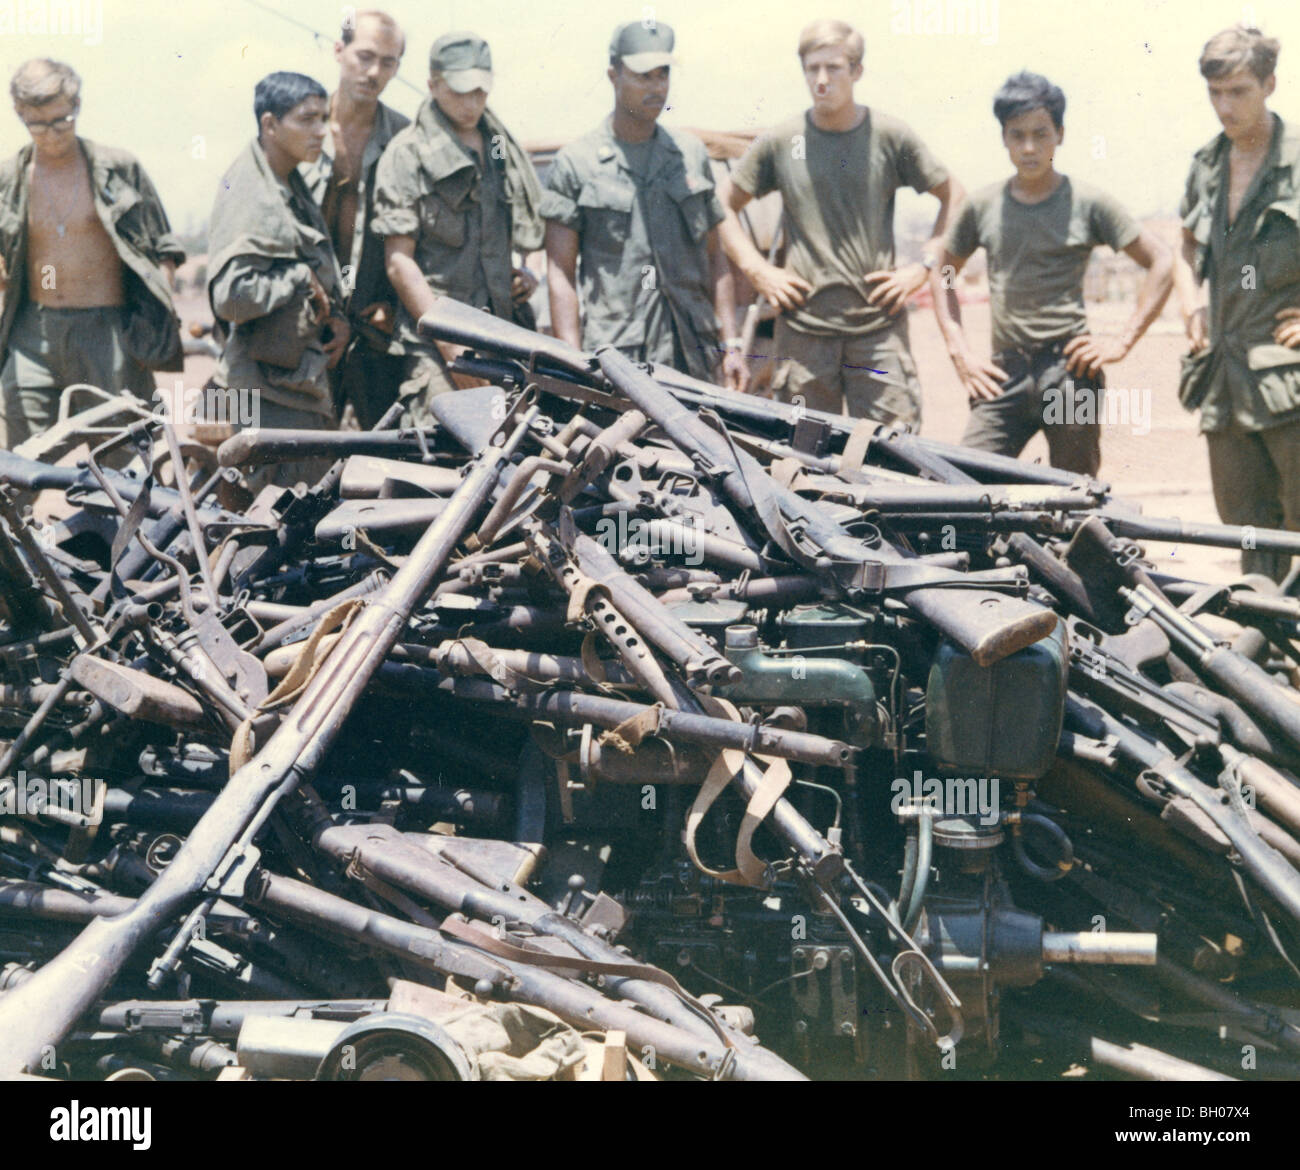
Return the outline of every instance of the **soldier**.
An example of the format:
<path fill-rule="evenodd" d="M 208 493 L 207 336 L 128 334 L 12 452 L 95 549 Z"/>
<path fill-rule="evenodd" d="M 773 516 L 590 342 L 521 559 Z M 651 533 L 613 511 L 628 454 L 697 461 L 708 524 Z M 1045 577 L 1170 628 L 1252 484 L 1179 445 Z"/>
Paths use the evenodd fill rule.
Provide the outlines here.
<path fill-rule="evenodd" d="M 424 425 L 430 421 L 427 404 L 433 396 L 475 381 L 452 376 L 446 366 L 460 348 L 441 344 L 435 346 L 417 336 L 416 321 L 443 295 L 509 319 L 536 288 L 536 280 L 525 268 L 515 266 L 511 248 L 527 253 L 541 247 L 543 228 L 539 214 L 541 191 L 529 158 L 486 104 L 493 81 L 490 47 L 473 33 L 458 32 L 439 37 L 430 50 L 430 98 L 421 105 L 414 123 L 398 134 L 384 153 L 377 170 L 373 230 L 385 239 L 387 272 L 401 302 L 397 339 L 407 360 L 400 396 L 407 407 L 404 424 Z"/>
<path fill-rule="evenodd" d="M 395 135 L 409 124 L 409 119 L 378 100 L 397 72 L 405 49 L 405 36 L 393 17 L 372 9 L 347 16 L 334 52 L 339 65 L 339 86 L 330 99 L 328 115 L 330 135 L 317 163 L 302 166 L 303 176 L 325 219 L 344 274 L 348 316 L 354 338 L 336 373 L 336 410 L 351 402 L 361 428 L 370 430 L 396 398 L 404 365 L 402 357 L 390 353 L 397 313 L 397 297 L 385 273 L 384 240 L 373 232 L 375 173 L 382 153 Z"/>
<path fill-rule="evenodd" d="M 1254 28 L 1236 27 L 1217 34 L 1205 46 L 1198 65 L 1223 132 L 1194 155 L 1180 211 L 1183 221 L 1182 249 L 1175 266 L 1175 281 L 1193 357 L 1186 360 L 1180 396 L 1187 409 L 1200 409 L 1200 430 L 1206 434 L 1214 495 L 1221 520 L 1230 524 L 1300 529 L 1300 275 L 1300 132 L 1266 107 L 1276 85 L 1275 67 L 1280 45 Z M 1290 557 L 1245 547 L 1242 554 L 1242 571 L 1264 573 L 1281 582 L 1287 573 Z M 1208 285 L 1208 317 L 1201 286 Z"/>
<path fill-rule="evenodd" d="M 972 403 L 963 444 L 1015 457 L 1041 428 L 1046 433 L 1052 466 L 1092 476 L 1099 470 L 1101 402 L 1106 388 L 1101 366 L 1123 359 L 1159 314 L 1172 286 L 1172 259 L 1168 250 L 1111 196 L 1056 171 L 1052 159 L 1064 136 L 1065 93 L 1042 76 L 1024 71 L 1006 80 L 992 104 L 1016 175 L 975 193 L 960 209 L 945 241 L 941 268 L 930 275 L 936 315 L 955 367 Z M 1089 334 L 1082 284 L 1092 250 L 1099 244 L 1124 252 L 1146 270 L 1131 317 L 1120 337 L 1096 339 Z M 980 246 L 987 250 L 993 336 L 991 362 L 973 357 L 963 332 L 953 277 Z"/>
<path fill-rule="evenodd" d="M 256 394 L 257 426 L 316 429 L 337 427 L 328 374 L 341 360 L 351 332 L 343 307 L 343 281 L 326 224 L 297 167 L 318 158 L 326 137 L 327 93 L 317 81 L 298 73 L 276 72 L 256 85 L 254 106 L 259 133 L 223 176 L 209 223 L 209 298 L 215 318 L 226 327 L 223 350 L 212 379 L 214 386 Z M 254 486 L 267 481 L 288 487 L 300 479 L 311 481 L 323 470 L 319 460 L 278 465 L 254 479 Z"/>
<path fill-rule="evenodd" d="M 543 214 L 547 221 L 548 290 L 553 327 L 558 338 L 589 349 L 611 344 L 636 360 L 662 364 L 712 382 L 720 367 L 728 385 L 743 390 L 749 372 L 735 330 L 733 276 L 719 242 L 718 227 L 724 218 L 704 146 L 696 137 L 657 125 L 668 96 L 674 34 L 669 25 L 641 22 L 618 26 L 611 42 L 608 75 L 614 90 L 614 112 L 600 127 L 558 152 L 548 176 Z M 580 260 L 584 319 L 580 330 L 577 273 Z"/>
<path fill-rule="evenodd" d="M 0 167 L 0 285 L 5 294 L 0 337 L 0 447 L 10 448 L 48 429 L 56 419 L 61 391 L 80 382 L 112 392 L 128 391 L 149 402 L 156 386 L 151 370 L 182 370 L 182 345 L 171 293 L 174 270 L 185 258 L 150 179 L 132 154 L 76 137 L 75 125 L 80 109 L 81 80 L 69 66 L 47 59 L 31 59 L 18 68 L 9 86 L 17 113 L 33 140 Z"/>
<path fill-rule="evenodd" d="M 849 416 L 921 424 L 921 392 L 909 346 L 905 302 L 925 283 L 953 208 L 962 201 L 963 189 L 904 122 L 879 110 L 855 104 L 853 87 L 863 74 L 864 41 L 860 33 L 842 21 L 818 20 L 801 31 L 798 50 L 813 107 L 758 140 L 733 172 L 729 207 L 736 213 L 751 199 L 780 190 L 788 243 L 788 270 L 769 264 L 746 238 L 733 214 L 723 232 L 729 255 L 761 295 L 784 312 L 776 324 L 774 389 L 780 399 L 838 414 L 845 405 Z M 903 185 L 935 196 L 941 205 L 923 261 L 894 270 L 894 192 Z"/>

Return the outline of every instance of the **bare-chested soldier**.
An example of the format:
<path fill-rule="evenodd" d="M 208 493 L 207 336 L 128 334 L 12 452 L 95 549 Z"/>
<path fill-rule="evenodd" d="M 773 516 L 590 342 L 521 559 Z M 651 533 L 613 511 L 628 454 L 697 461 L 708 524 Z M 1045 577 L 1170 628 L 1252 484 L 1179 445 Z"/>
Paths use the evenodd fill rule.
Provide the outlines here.
<path fill-rule="evenodd" d="M 397 297 L 385 272 L 385 241 L 373 232 L 375 171 L 386 146 L 410 120 L 379 100 L 389 82 L 396 76 L 405 48 L 405 35 L 392 17 L 377 10 L 348 11 L 334 53 L 339 66 L 339 84 L 329 101 L 329 137 L 318 161 L 301 167 L 301 172 L 328 225 L 345 280 L 348 319 L 355 337 L 336 373 L 336 408 L 341 412 L 344 403 L 351 401 L 362 429 L 370 429 L 396 397 L 404 375 L 404 358 L 390 352 L 397 315 Z"/>
<path fill-rule="evenodd" d="M 149 401 L 155 386 L 152 370 L 181 370 L 183 353 L 170 289 L 175 267 L 185 260 L 156 191 L 139 162 L 124 150 L 97 145 L 75 135 L 75 122 L 80 109 L 80 77 L 66 64 L 35 58 L 20 66 L 9 86 L 17 114 L 31 135 L 31 144 L 0 166 L 0 257 L 6 297 L 0 321 L 0 447 L 9 448 L 47 429 L 56 418 L 60 393 L 70 384 L 85 383 L 113 392 L 129 391 Z"/>

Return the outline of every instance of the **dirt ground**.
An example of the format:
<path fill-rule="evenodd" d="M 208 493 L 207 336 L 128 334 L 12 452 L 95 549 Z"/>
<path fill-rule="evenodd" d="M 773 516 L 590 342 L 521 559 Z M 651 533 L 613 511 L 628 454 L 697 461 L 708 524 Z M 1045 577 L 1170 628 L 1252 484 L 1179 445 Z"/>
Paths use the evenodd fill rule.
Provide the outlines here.
<path fill-rule="evenodd" d="M 1187 350 L 1180 320 L 1168 307 L 1125 360 L 1106 368 L 1108 393 L 1124 392 L 1142 396 L 1128 400 L 1149 402 L 1143 426 L 1134 425 L 1141 412 L 1134 411 L 1126 424 L 1118 409 L 1109 414 L 1120 421 L 1103 424 L 1101 479 L 1111 484 L 1115 494 L 1140 504 L 1143 514 L 1155 517 L 1178 517 L 1189 522 L 1219 522 L 1211 490 L 1205 440 L 1198 433 L 1196 416 L 1185 411 L 1176 398 L 1179 358 Z M 966 396 L 953 370 L 931 309 L 916 309 L 910 317 L 912 347 L 924 393 L 922 433 L 943 441 L 959 441 L 967 416 Z M 1169 571 L 1219 583 L 1239 576 L 1239 554 L 1233 550 L 1148 543 L 1148 557 Z M 963 305 L 963 321 L 968 339 L 985 356 L 991 347 L 988 304 Z M 1130 315 L 1131 306 L 1123 304 L 1089 305 L 1090 328 L 1097 334 L 1118 333 Z M 1047 463 L 1047 444 L 1040 434 L 1028 446 L 1021 457 Z"/>
<path fill-rule="evenodd" d="M 1107 382 L 1112 392 L 1136 393 L 1147 406 L 1146 426 L 1135 425 L 1137 416 L 1103 425 L 1101 478 L 1112 484 L 1115 493 L 1140 504 L 1143 514 L 1202 522 L 1216 522 L 1205 444 L 1196 429 L 1196 417 L 1182 410 L 1176 395 L 1179 358 L 1186 348 L 1179 319 L 1169 307 L 1125 360 L 1107 368 Z M 910 336 L 924 394 L 922 434 L 954 443 L 960 438 L 968 415 L 965 395 L 948 358 L 932 310 L 920 306 L 910 313 Z M 1149 543 L 1148 556 L 1162 566 L 1196 579 L 1219 582 L 1238 577 L 1239 554 L 1231 550 Z M 976 351 L 988 354 L 990 342 L 989 310 L 985 302 L 963 306 L 965 329 Z M 1118 332 L 1132 310 L 1126 303 L 1089 305 L 1090 324 L 1096 333 Z M 211 320 L 204 299 L 188 290 L 179 298 L 184 321 Z M 211 368 L 210 358 L 187 358 L 185 385 L 202 386 Z M 1023 457 L 1047 462 L 1047 445 L 1041 435 L 1031 441 Z"/>

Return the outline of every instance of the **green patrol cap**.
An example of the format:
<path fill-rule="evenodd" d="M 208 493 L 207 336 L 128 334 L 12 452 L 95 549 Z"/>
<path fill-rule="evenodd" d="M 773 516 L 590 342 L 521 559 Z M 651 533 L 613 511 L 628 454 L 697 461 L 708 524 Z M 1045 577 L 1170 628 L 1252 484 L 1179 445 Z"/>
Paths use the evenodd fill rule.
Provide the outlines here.
<path fill-rule="evenodd" d="M 621 59 L 626 68 L 637 73 L 648 73 L 662 66 L 671 66 L 677 63 L 672 54 L 675 38 L 672 28 L 663 22 L 643 21 L 621 24 L 614 32 L 610 47 L 610 55 Z"/>
<path fill-rule="evenodd" d="M 490 92 L 493 80 L 490 48 L 482 38 L 468 32 L 452 32 L 435 40 L 430 52 L 430 73 L 441 73 L 454 92 L 462 94 L 478 89 Z"/>

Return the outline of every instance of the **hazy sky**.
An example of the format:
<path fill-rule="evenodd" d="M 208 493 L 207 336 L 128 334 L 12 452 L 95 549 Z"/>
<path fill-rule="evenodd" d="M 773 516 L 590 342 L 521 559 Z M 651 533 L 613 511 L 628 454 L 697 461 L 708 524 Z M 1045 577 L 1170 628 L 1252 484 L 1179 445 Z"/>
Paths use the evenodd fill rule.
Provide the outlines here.
<path fill-rule="evenodd" d="M 468 26 L 490 41 L 497 77 L 491 104 L 520 139 L 566 140 L 586 130 L 607 113 L 612 97 L 604 74 L 610 31 L 621 21 L 654 17 L 676 28 L 678 59 L 666 122 L 721 130 L 761 128 L 807 106 L 796 51 L 799 28 L 817 16 L 836 16 L 856 25 L 867 39 L 866 73 L 857 90 L 859 100 L 905 118 L 970 189 L 1010 173 L 991 110 L 992 94 L 1007 74 L 1026 67 L 1047 75 L 1067 92 L 1066 137 L 1057 166 L 1114 192 L 1139 216 L 1174 209 L 1181 192 L 1190 152 L 1219 130 L 1195 65 L 1201 46 L 1216 30 L 1246 18 L 1283 41 L 1273 106 L 1286 118 L 1300 118 L 1300 4 L 1295 0 L 1263 0 L 1247 5 L 1198 0 L 889 0 L 826 5 L 780 0 L 720 0 L 647 4 L 616 0 L 394 0 L 385 7 L 406 26 L 410 39 L 402 76 L 423 88 L 429 44 L 444 31 Z M 0 0 L 0 65 L 8 75 L 22 59 L 43 54 L 70 62 L 85 79 L 82 135 L 130 149 L 140 157 L 159 188 L 176 227 L 195 226 L 206 218 L 219 176 L 253 132 L 252 95 L 256 80 L 277 68 L 306 72 L 332 88 L 337 73 L 331 50 L 344 8 L 311 0 L 267 0 L 267 6 L 329 35 L 318 40 L 248 0 Z M 27 136 L 9 112 L 0 121 L 0 151 L 11 154 Z M 419 95 L 395 80 L 384 99 L 410 115 Z M 55 36 L 32 31 L 57 20 L 72 30 Z M 949 18 L 953 32 L 930 32 Z"/>

